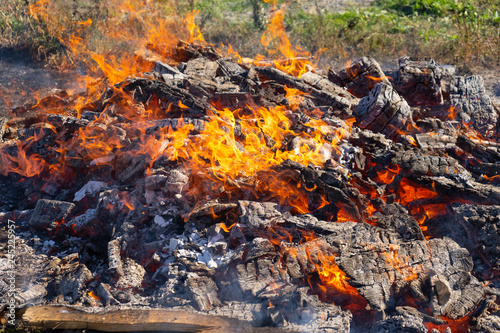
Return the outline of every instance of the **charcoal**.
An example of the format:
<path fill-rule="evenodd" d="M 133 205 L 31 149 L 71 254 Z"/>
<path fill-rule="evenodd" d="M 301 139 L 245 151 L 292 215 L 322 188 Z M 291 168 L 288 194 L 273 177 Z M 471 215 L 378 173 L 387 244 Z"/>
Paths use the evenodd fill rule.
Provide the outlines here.
<path fill-rule="evenodd" d="M 128 183 L 137 178 L 138 177 L 143 175 L 147 167 L 151 166 L 151 157 L 148 155 L 136 155 L 131 158 L 131 160 L 126 163 L 128 166 L 117 173 L 117 179 L 122 183 Z"/>
<path fill-rule="evenodd" d="M 450 90 L 450 101 L 456 112 L 458 117 L 457 119 L 463 123 L 468 123 L 472 122 L 472 126 L 477 132 L 486 137 L 494 137 L 498 121 L 498 114 L 492 105 L 490 97 L 485 92 L 482 76 L 474 75 L 469 77 L 456 76 L 451 83 Z"/>
<path fill-rule="evenodd" d="M 500 190 L 496 186 L 488 184 L 482 184 L 472 180 L 470 180 L 463 176 L 458 175 L 454 176 L 450 175 L 447 177 L 413 176 L 408 178 L 429 188 L 433 188 L 437 194 L 448 199 L 455 200 L 459 198 L 478 203 L 486 203 L 496 205 L 500 204 Z"/>
<path fill-rule="evenodd" d="M 70 303 L 73 303 L 78 300 L 80 296 L 81 296 L 87 282 L 92 279 L 92 274 L 85 265 L 79 264 L 75 270 L 61 277 L 61 280 L 56 287 L 57 293 L 63 295 L 64 299 Z"/>
<path fill-rule="evenodd" d="M 396 333 L 400 332 L 411 333 L 428 333 L 429 331 L 423 322 L 422 318 L 418 316 L 411 314 L 403 313 L 405 314 L 396 314 L 388 316 L 386 319 L 377 322 L 373 328 L 370 332 L 377 333 Z"/>
<path fill-rule="evenodd" d="M 236 75 L 244 75 L 248 72 L 237 63 L 228 59 L 219 59 L 216 61 L 219 66 L 218 69 L 219 74 L 222 75 L 229 77 Z"/>
<path fill-rule="evenodd" d="M 110 273 L 116 278 L 120 278 L 124 275 L 123 264 L 121 257 L 121 248 L 119 239 L 114 239 L 108 243 L 108 269 Z"/>
<path fill-rule="evenodd" d="M 248 227 L 252 230 L 257 230 L 265 226 L 269 226 L 272 219 L 279 217 L 285 212 L 285 208 L 275 203 L 266 202 L 260 203 L 262 202 L 238 201 L 238 207 L 240 219 L 240 222 Z"/>
<path fill-rule="evenodd" d="M 185 126 L 189 125 L 193 125 L 194 130 L 201 131 L 205 130 L 206 122 L 200 119 L 184 118 L 166 118 L 168 119 L 163 119 L 155 121 L 153 126 L 149 127 L 147 131 L 152 134 L 161 129 L 166 128 L 172 128 L 172 130 L 177 130 Z"/>
<path fill-rule="evenodd" d="M 347 275 L 350 279 L 349 283 L 354 286 L 373 308 L 383 319 L 383 314 L 387 309 L 394 308 L 396 299 L 402 296 L 411 280 L 418 279 L 428 281 L 434 281 L 434 285 L 439 285 L 438 280 L 448 283 L 450 295 L 448 299 L 444 296 L 446 290 L 433 288 L 429 291 L 425 290 L 420 291 L 430 300 L 426 305 L 431 307 L 434 316 L 447 316 L 454 319 L 461 318 L 475 307 L 483 295 L 483 287 L 476 278 L 469 274 L 473 267 L 472 260 L 467 251 L 450 239 L 432 239 L 428 241 L 417 240 L 409 242 L 402 242 L 398 235 L 374 227 L 366 224 L 356 224 L 347 222 L 336 225 L 337 230 L 330 235 L 305 244 L 305 248 L 321 248 L 322 244 L 328 244 L 329 250 L 339 254 L 336 259 L 339 266 Z M 444 303 L 439 305 L 438 297 Z M 299 261 L 304 260 L 297 256 Z M 304 262 L 303 267 L 308 267 Z"/>
<path fill-rule="evenodd" d="M 210 104 L 209 104 L 202 99 L 193 95 L 185 90 L 172 85 L 169 85 L 163 82 L 140 78 L 131 78 L 118 85 L 123 87 L 124 92 L 132 94 L 135 100 L 139 102 L 146 103 L 150 101 L 153 97 L 158 100 L 160 105 L 164 105 L 161 103 L 167 103 L 164 107 L 166 110 L 170 104 L 177 105 L 180 103 L 188 107 L 184 112 L 196 118 L 204 114 L 205 111 L 211 108 Z M 103 106 L 109 103 L 109 94 L 107 91 L 100 100 Z"/>
<path fill-rule="evenodd" d="M 500 311 L 496 312 L 477 319 L 477 323 L 472 327 L 471 328 L 471 332 L 492 333 L 494 333 L 500 331 Z"/>
<path fill-rule="evenodd" d="M 390 163 L 401 166 L 403 170 L 404 174 L 415 175 L 424 175 L 441 176 L 459 173 L 468 177 L 470 176 L 466 169 L 461 166 L 458 161 L 450 157 L 444 156 L 439 156 L 425 155 L 420 152 L 404 151 L 406 152 L 400 152 L 395 154 Z"/>
<path fill-rule="evenodd" d="M 176 57 L 179 62 L 185 62 L 191 59 L 199 57 L 205 57 L 213 61 L 222 58 L 218 51 L 211 46 L 204 44 L 192 43 L 188 43 L 184 41 L 180 40 L 179 41 L 176 48 Z"/>
<path fill-rule="evenodd" d="M 86 235 L 84 234 L 89 234 L 89 230 L 93 230 L 93 225 L 96 224 L 97 217 L 95 209 L 88 209 L 85 213 L 77 216 L 67 222 L 67 225 L 70 225 L 77 234 L 81 236 Z"/>
<path fill-rule="evenodd" d="M 115 285 L 118 290 L 123 289 L 131 289 L 136 288 L 140 290 L 143 284 L 143 282 L 146 272 L 142 265 L 139 264 L 130 258 L 124 258 L 122 266 L 123 271 L 123 275 L 116 281 Z"/>
<path fill-rule="evenodd" d="M 488 265 L 495 270 L 500 270 L 500 249 L 498 245 L 500 241 L 500 234 L 497 227 L 500 220 L 500 206 L 485 206 L 466 204 L 453 204 L 452 208 L 454 215 L 454 220 L 461 225 L 468 234 L 470 238 L 470 243 L 474 250 L 481 255 L 480 257 L 485 259 Z"/>
<path fill-rule="evenodd" d="M 63 128 L 67 131 L 73 133 L 80 129 L 84 128 L 89 124 L 89 120 L 57 114 L 52 114 L 47 116 L 46 121 L 50 124 L 56 128 Z"/>
<path fill-rule="evenodd" d="M 425 149 L 438 149 L 442 150 L 454 148 L 456 143 L 456 137 L 449 135 L 442 135 L 435 133 L 420 133 L 415 135 L 416 142 L 417 142 L 420 148 Z"/>
<path fill-rule="evenodd" d="M 500 175 L 500 163 L 481 163 L 479 164 L 475 164 L 467 165 L 467 169 L 471 172 L 477 175 L 484 175 L 490 177 L 496 176 Z"/>
<path fill-rule="evenodd" d="M 459 135 L 457 138 L 456 145 L 460 148 L 469 153 L 479 160 L 483 162 L 490 163 L 496 163 L 500 162 L 500 145 L 494 143 L 482 142 L 481 141 L 472 139 L 464 135 Z"/>
<path fill-rule="evenodd" d="M 184 70 L 183 69 L 183 74 L 190 76 L 198 75 L 205 76 L 209 78 L 214 78 L 216 75 L 219 66 L 217 62 L 213 61 L 203 57 L 199 57 L 188 61 Z"/>
<path fill-rule="evenodd" d="M 234 110 L 239 108 L 243 108 L 248 105 L 252 105 L 255 104 L 255 99 L 249 93 L 245 92 L 239 92 L 216 92 L 211 100 L 214 104 L 224 108 L 228 108 Z"/>
<path fill-rule="evenodd" d="M 407 123 L 411 122 L 411 111 L 406 101 L 401 97 L 397 93 L 389 84 L 379 83 L 371 91 L 369 95 L 360 100 L 357 111 L 354 113 L 358 126 L 363 129 L 366 128 L 378 133 L 382 133 L 389 137 L 395 137 L 400 131 L 404 130 Z"/>
<path fill-rule="evenodd" d="M 334 114 L 342 117 L 349 118 L 356 106 L 358 101 L 355 97 L 341 88 L 337 88 L 335 92 L 331 92 L 317 89 L 305 83 L 301 80 L 272 67 L 255 67 L 255 70 L 262 76 L 275 81 L 288 87 L 297 89 L 303 92 L 310 94 L 311 97 L 317 100 L 318 105 L 330 106 L 337 110 Z"/>
<path fill-rule="evenodd" d="M 441 89 L 441 72 L 433 59 L 420 59 L 405 57 L 398 60 L 399 64 L 399 75 L 396 84 L 398 92 L 403 96 L 410 106 L 415 106 L 438 105 L 443 104 L 443 97 Z"/>
<path fill-rule="evenodd" d="M 418 240 L 423 240 L 425 239 L 421 229 L 418 223 L 408 212 L 402 205 L 397 203 L 388 205 L 383 209 L 382 213 L 377 213 L 372 216 L 372 220 L 376 222 L 378 226 L 384 229 L 392 230 L 401 236 L 400 238 L 408 241 L 413 239 Z"/>
<path fill-rule="evenodd" d="M 37 202 L 37 203 L 33 214 L 29 221 L 29 223 L 33 229 L 40 230 L 44 230 L 51 231 L 56 228 L 58 224 L 63 222 L 68 218 L 75 207 L 73 203 L 42 199 Z"/>
<path fill-rule="evenodd" d="M 192 294 L 192 299 L 198 309 L 204 311 L 208 310 L 216 306 L 220 306 L 221 303 L 217 296 L 218 288 L 214 281 L 208 277 L 204 276 L 200 277 L 194 277 L 187 280 L 188 289 Z"/>
<path fill-rule="evenodd" d="M 328 76 L 329 80 L 338 85 L 346 88 L 350 93 L 359 98 L 366 97 L 378 82 L 383 82 L 389 85 L 391 83 L 380 67 L 376 60 L 370 57 L 363 57 L 353 62 L 348 64 L 345 69 L 343 69 L 337 73 L 330 70 L 328 72 Z"/>
<path fill-rule="evenodd" d="M 221 203 L 217 200 L 213 200 L 202 204 L 200 204 L 196 207 L 189 213 L 185 219 L 187 221 L 195 220 L 200 217 L 205 216 L 211 216 L 218 215 L 223 212 L 236 208 L 238 204 L 232 203 Z M 186 183 L 181 183 L 184 185 Z"/>
<path fill-rule="evenodd" d="M 161 75 L 168 74 L 172 75 L 176 75 L 183 76 L 183 74 L 176 68 L 164 63 L 160 61 L 157 61 L 155 64 L 154 71 Z"/>
<path fill-rule="evenodd" d="M 248 322 L 253 326 L 258 327 L 262 326 L 266 324 L 267 317 L 265 311 L 266 310 L 262 302 L 255 303 L 251 302 L 231 302 L 231 304 L 229 305 L 222 304 L 222 306 L 213 308 L 210 312 L 211 314 L 224 316 L 232 318 L 236 318 Z"/>

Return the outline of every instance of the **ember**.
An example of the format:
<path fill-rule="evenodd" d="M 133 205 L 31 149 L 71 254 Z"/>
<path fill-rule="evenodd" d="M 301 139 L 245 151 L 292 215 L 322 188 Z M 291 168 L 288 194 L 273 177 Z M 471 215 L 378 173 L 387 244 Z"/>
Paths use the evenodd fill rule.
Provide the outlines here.
<path fill-rule="evenodd" d="M 491 103 L 478 76 L 463 77 L 429 59 L 400 58 L 398 71 L 385 74 L 375 59 L 363 57 L 336 72 L 331 68 L 324 72 L 315 67 L 310 54 L 291 45 L 283 26 L 284 8 L 274 11 L 262 41 L 270 56 L 246 61 L 229 46 L 218 49 L 206 42 L 195 22 L 196 12 L 188 14 L 182 28 L 151 13 L 140 36 L 121 22 L 100 27 L 105 33 L 140 47 L 134 55 L 102 53 L 89 50 L 87 41 L 63 31 L 53 32 L 73 53 L 90 55 L 89 75 L 79 79 L 87 92 L 60 91 L 12 110 L 9 118 L 0 119 L 0 214 L 2 239 L 7 239 L 7 221 L 15 219 L 18 250 L 17 269 L 18 309 L 38 305 L 63 305 L 91 312 L 147 307 L 234 318 L 253 326 L 279 326 L 291 331 L 368 331 L 381 332 L 484 331 L 500 321 L 496 299 L 500 286 L 497 273 L 500 268 L 497 226 L 500 214 L 498 107 Z M 50 0 L 43 0 L 31 6 L 32 15 L 51 23 Z M 114 3 L 131 20 L 141 14 L 135 2 Z M 76 23 L 83 31 L 95 23 L 87 21 Z M 35 313 L 28 311 L 32 323 L 39 323 Z M 0 290 L 8 285 L 0 279 Z"/>

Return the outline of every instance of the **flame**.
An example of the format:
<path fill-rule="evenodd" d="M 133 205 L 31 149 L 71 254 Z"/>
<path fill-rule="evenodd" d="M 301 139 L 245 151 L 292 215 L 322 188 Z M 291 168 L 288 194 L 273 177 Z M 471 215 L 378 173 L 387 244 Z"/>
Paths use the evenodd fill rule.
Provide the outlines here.
<path fill-rule="evenodd" d="M 448 117 L 449 120 L 455 120 L 456 118 L 456 110 L 454 106 L 450 106 Z"/>
<path fill-rule="evenodd" d="M 431 332 L 431 330 L 435 329 L 442 333 L 447 332 L 448 327 L 453 333 L 464 333 L 469 332 L 469 318 L 470 317 L 466 316 L 465 317 L 455 320 L 450 319 L 445 317 L 439 317 L 442 319 L 447 322 L 445 324 L 441 325 L 439 325 L 433 324 L 429 322 L 425 324 L 429 332 Z"/>
<path fill-rule="evenodd" d="M 86 294 L 93 300 L 91 300 L 93 307 L 95 304 L 93 303 L 97 302 L 101 303 L 101 298 L 95 294 L 93 290 L 92 290 Z"/>
<path fill-rule="evenodd" d="M 286 10 L 286 6 L 284 4 L 281 9 L 275 9 L 276 1 L 273 1 L 273 12 L 269 20 L 269 23 L 266 30 L 261 37 L 261 42 L 271 56 L 272 55 L 281 54 L 285 59 L 285 61 L 274 60 L 274 64 L 277 68 L 295 76 L 299 77 L 308 71 L 307 66 L 313 63 L 309 60 L 312 55 L 308 52 L 303 50 L 298 47 L 293 47 L 285 31 L 284 20 Z M 265 58 L 261 56 L 257 58 L 257 64 Z"/>
<path fill-rule="evenodd" d="M 414 184 L 410 183 L 407 179 L 404 179 L 400 182 L 398 192 L 399 198 L 399 202 L 404 205 L 406 205 L 414 201 L 421 199 L 429 199 L 433 198 L 438 197 L 438 194 L 434 191 L 428 189 L 419 185 Z"/>
<path fill-rule="evenodd" d="M 388 76 L 377 77 L 365 75 L 365 77 L 369 79 L 374 82 L 380 82 L 384 80 L 392 80 L 393 82 L 393 78 Z"/>
<path fill-rule="evenodd" d="M 396 165 L 393 169 L 389 168 L 386 169 L 378 173 L 376 181 L 377 181 L 384 184 L 388 184 L 392 183 L 395 177 L 399 174 L 400 170 L 401 169 L 399 165 Z"/>
<path fill-rule="evenodd" d="M 418 276 L 418 272 L 423 269 L 420 265 L 418 270 L 416 267 L 412 267 L 408 265 L 408 258 L 404 256 L 399 255 L 398 251 L 400 246 L 389 245 L 390 252 L 383 252 L 386 262 L 394 268 L 403 276 L 405 281 L 410 281 L 416 279 Z"/>
<path fill-rule="evenodd" d="M 349 279 L 346 275 L 337 265 L 335 259 L 335 255 L 329 255 L 321 251 L 317 252 L 317 261 L 311 260 L 316 267 L 320 278 L 323 284 L 340 292 L 355 295 L 359 295 L 358 290 L 347 283 Z"/>
<path fill-rule="evenodd" d="M 198 26 L 195 23 L 195 19 L 196 17 L 199 13 L 199 11 L 191 11 L 193 12 L 187 14 L 186 19 L 187 24 L 190 37 L 189 39 L 189 43 L 198 42 L 205 44 L 206 42 L 202 35 L 200 30 Z"/>
<path fill-rule="evenodd" d="M 46 162 L 37 154 L 28 155 L 29 143 L 30 139 L 24 144 L 20 141 L 16 141 L 17 150 L 17 154 L 14 156 L 6 152 L 5 149 L 0 149 L 0 173 L 6 177 L 9 173 L 16 173 L 24 177 L 31 177 L 40 175 L 48 166 Z"/>

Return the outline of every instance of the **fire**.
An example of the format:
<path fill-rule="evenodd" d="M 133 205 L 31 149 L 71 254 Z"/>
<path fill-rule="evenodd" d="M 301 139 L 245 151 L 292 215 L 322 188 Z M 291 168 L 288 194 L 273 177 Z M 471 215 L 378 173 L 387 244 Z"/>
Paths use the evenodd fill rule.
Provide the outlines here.
<path fill-rule="evenodd" d="M 378 82 L 377 83 L 382 81 L 386 79 L 388 80 L 392 80 L 393 82 L 393 78 L 391 77 L 385 76 L 381 77 L 377 77 L 365 75 L 367 76 L 364 76 L 374 82 Z"/>
<path fill-rule="evenodd" d="M 206 43 L 205 39 L 203 37 L 199 28 L 195 23 L 195 19 L 199 12 L 200 11 L 193 11 L 187 15 L 186 20 L 188 27 L 190 37 L 189 42 L 191 43 L 196 42 L 200 42 L 204 44 Z"/>
<path fill-rule="evenodd" d="M 309 52 L 301 50 L 299 47 L 293 47 L 289 40 L 288 36 L 285 31 L 284 20 L 286 9 L 286 5 L 279 9 L 274 8 L 276 4 L 273 0 L 273 13 L 269 20 L 269 23 L 267 29 L 263 34 L 261 40 L 262 44 L 271 55 L 280 54 L 284 57 L 286 61 L 275 60 L 274 64 L 277 68 L 295 76 L 299 77 L 308 71 L 307 66 L 312 64 L 310 60 L 311 56 Z M 263 60 L 262 56 L 257 59 L 259 60 Z M 272 43 L 276 41 L 276 45 Z"/>
<path fill-rule="evenodd" d="M 99 303 L 101 302 L 101 298 L 95 294 L 93 290 L 92 290 L 86 294 L 91 298 L 92 302 L 92 305 L 96 304 L 95 303 L 95 302 L 99 302 Z"/>
<path fill-rule="evenodd" d="M 404 256 L 399 255 L 398 251 L 400 247 L 396 246 L 390 246 L 389 249 L 390 252 L 384 252 L 385 260 L 403 276 L 405 281 L 410 281 L 416 279 L 418 276 L 418 272 L 422 269 L 419 265 L 419 269 L 412 267 L 408 265 L 408 258 Z"/>
<path fill-rule="evenodd" d="M 456 118 L 456 111 L 454 106 L 450 106 L 448 117 L 449 120 L 455 120 Z"/>
<path fill-rule="evenodd" d="M 395 177 L 399 174 L 400 170 L 401 169 L 399 165 L 396 165 L 393 169 L 389 168 L 378 173 L 377 178 L 376 180 L 384 184 L 389 184 L 393 182 Z"/>
<path fill-rule="evenodd" d="M 400 198 L 399 200 L 401 204 L 406 205 L 414 201 L 421 199 L 429 199 L 437 197 L 438 195 L 436 192 L 420 186 L 412 184 L 408 180 L 404 179 L 399 184 L 398 194 Z"/>
<path fill-rule="evenodd" d="M 14 156 L 5 151 L 5 148 L 0 150 L 0 173 L 6 177 L 9 173 L 16 173 L 24 177 L 31 177 L 39 175 L 48 167 L 47 163 L 36 154 L 28 155 L 29 143 L 24 144 L 20 141 L 16 142 L 17 152 Z"/>
<path fill-rule="evenodd" d="M 318 263 L 312 261 L 316 267 L 320 278 L 323 284 L 338 291 L 342 293 L 346 293 L 355 295 L 359 295 L 358 291 L 347 282 L 349 278 L 346 275 L 337 265 L 335 261 L 335 255 L 328 255 L 321 251 L 317 255 Z"/>
<path fill-rule="evenodd" d="M 447 322 L 445 323 L 447 324 L 439 325 L 433 324 L 429 322 L 430 323 L 426 323 L 426 326 L 430 333 L 433 329 L 437 330 L 442 333 L 447 332 L 448 327 L 453 333 L 464 333 L 469 332 L 469 320 L 468 315 L 464 317 L 456 320 L 452 320 L 448 318 L 444 317 L 439 317 Z"/>

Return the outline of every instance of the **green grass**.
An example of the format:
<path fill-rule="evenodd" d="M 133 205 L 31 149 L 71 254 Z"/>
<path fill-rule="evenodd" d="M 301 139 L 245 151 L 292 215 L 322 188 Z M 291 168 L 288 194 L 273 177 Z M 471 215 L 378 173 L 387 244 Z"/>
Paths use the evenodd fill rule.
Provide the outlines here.
<path fill-rule="evenodd" d="M 340 12 L 328 11 L 321 1 L 306 1 L 290 0 L 285 18 L 286 29 L 292 43 L 314 53 L 325 48 L 322 58 L 342 61 L 346 58 L 352 58 L 369 55 L 379 59 L 393 59 L 405 55 L 434 58 L 441 63 L 458 64 L 466 63 L 470 66 L 500 67 L 500 0 L 471 0 L 467 1 L 445 0 L 432 1 L 428 0 L 377 0 L 368 7 L 352 7 Z M 266 15 L 272 11 L 271 5 L 260 0 L 247 1 L 239 0 L 218 1 L 214 0 L 152 0 L 158 8 L 162 8 L 164 17 L 179 16 L 179 21 L 190 10 L 199 10 L 196 22 L 207 40 L 215 45 L 230 44 L 244 56 L 266 53 L 260 42 Z M 35 57 L 57 66 L 67 53 L 59 39 L 54 36 L 54 28 L 42 20 L 36 20 L 28 14 L 28 4 L 35 0 L 3 0 L 0 4 L 0 45 L 29 48 Z M 107 24 L 120 18 L 121 12 L 103 5 L 95 7 L 96 0 L 51 0 L 54 5 L 54 15 L 65 19 L 58 19 L 60 25 L 66 26 L 65 34 L 69 35 L 74 27 L 70 23 L 90 18 L 97 23 Z M 97 50 L 116 49 L 116 42 L 99 35 L 98 24 L 93 24 L 89 32 Z M 140 25 L 140 18 L 130 25 Z M 304 7 L 304 3 L 309 3 L 308 11 Z M 279 7 L 285 1 L 277 1 Z"/>

